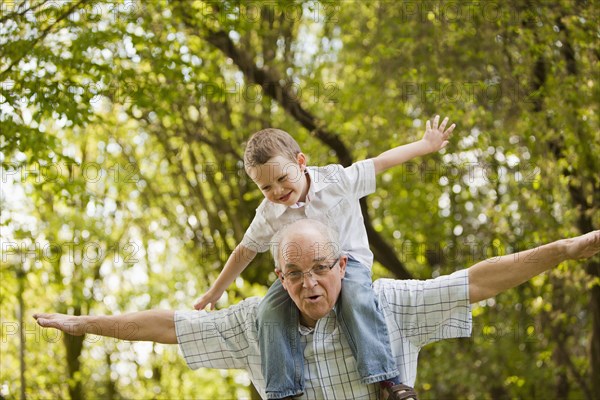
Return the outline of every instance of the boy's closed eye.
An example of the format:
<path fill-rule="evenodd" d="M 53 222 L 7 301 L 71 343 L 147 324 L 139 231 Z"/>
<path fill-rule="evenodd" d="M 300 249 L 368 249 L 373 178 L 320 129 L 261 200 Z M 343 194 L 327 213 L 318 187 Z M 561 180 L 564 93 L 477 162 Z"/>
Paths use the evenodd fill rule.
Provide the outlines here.
<path fill-rule="evenodd" d="M 286 181 L 287 177 L 287 175 L 283 175 L 277 179 L 278 182 L 282 182 Z M 262 187 L 261 190 L 266 191 L 270 190 L 271 189 L 271 185 L 266 185 Z"/>

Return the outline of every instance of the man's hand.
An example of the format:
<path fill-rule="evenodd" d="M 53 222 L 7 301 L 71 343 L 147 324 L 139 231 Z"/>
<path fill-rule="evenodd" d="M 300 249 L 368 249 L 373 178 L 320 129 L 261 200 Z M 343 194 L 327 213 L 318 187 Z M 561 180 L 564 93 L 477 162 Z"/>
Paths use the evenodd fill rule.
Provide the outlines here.
<path fill-rule="evenodd" d="M 76 316 L 61 314 L 55 314 L 37 313 L 33 315 L 34 318 L 40 326 L 48 328 L 54 328 L 74 336 L 80 336 L 86 333 L 94 333 L 93 326 L 86 326 L 86 324 L 83 316 Z M 89 331 L 85 329 L 90 327 Z"/>
<path fill-rule="evenodd" d="M 565 255 L 566 259 L 577 259 L 588 258 L 600 252 L 600 229 L 577 237 L 563 240 L 563 243 L 565 247 Z"/>
<path fill-rule="evenodd" d="M 222 297 L 223 291 L 216 290 L 211 287 L 207 292 L 196 300 L 193 307 L 197 310 L 202 310 L 208 305 L 210 305 L 210 310 L 214 310 L 217 301 Z"/>
<path fill-rule="evenodd" d="M 440 116 L 436 115 L 432 123 L 428 120 L 426 123 L 426 132 L 421 140 L 425 143 L 429 153 L 432 153 L 438 151 L 443 148 L 449 143 L 448 139 L 456 125 L 452 124 L 447 130 L 446 126 L 448 122 L 448 117 L 444 118 L 441 124 L 439 124 Z"/>

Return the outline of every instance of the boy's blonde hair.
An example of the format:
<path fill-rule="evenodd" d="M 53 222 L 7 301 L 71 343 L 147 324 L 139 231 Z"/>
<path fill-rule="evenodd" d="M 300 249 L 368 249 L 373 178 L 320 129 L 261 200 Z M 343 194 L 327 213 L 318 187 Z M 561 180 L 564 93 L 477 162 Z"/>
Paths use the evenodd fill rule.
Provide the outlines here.
<path fill-rule="evenodd" d="M 299 153 L 301 153 L 300 147 L 296 141 L 286 132 L 282 130 L 273 128 L 267 128 L 254 133 L 249 139 L 244 152 L 244 164 L 245 168 L 254 167 L 261 165 L 266 164 L 268 160 L 274 157 L 279 156 L 285 157 L 291 161 L 295 161 Z"/>

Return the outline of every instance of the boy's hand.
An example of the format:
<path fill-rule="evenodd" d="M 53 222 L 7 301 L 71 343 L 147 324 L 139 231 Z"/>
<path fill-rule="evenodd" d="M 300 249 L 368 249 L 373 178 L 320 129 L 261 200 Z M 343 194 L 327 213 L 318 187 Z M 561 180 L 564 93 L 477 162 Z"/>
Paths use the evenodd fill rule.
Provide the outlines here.
<path fill-rule="evenodd" d="M 425 143 L 430 153 L 438 151 L 446 146 L 449 142 L 447 139 L 452 132 L 455 127 L 455 124 L 453 124 L 447 129 L 445 129 L 448 122 L 448 117 L 444 118 L 441 124 L 439 124 L 440 115 L 436 115 L 432 123 L 428 120 L 426 123 L 426 130 L 424 135 L 421 140 Z"/>
<path fill-rule="evenodd" d="M 401 164 L 413 159 L 413 158 L 436 152 L 443 148 L 449 143 L 448 138 L 455 127 L 453 123 L 447 130 L 445 125 L 449 122 L 446 117 L 438 127 L 440 116 L 436 115 L 432 123 L 428 120 L 426 123 L 426 130 L 423 138 L 414 142 L 396 147 L 386 151 L 377 156 L 372 159 L 373 161 L 376 175 L 393 167 Z"/>
<path fill-rule="evenodd" d="M 215 291 L 212 287 L 203 295 L 196 300 L 193 307 L 197 310 L 203 310 L 206 306 L 210 304 L 210 310 L 214 310 L 216 302 L 219 300 L 223 293 L 223 291 Z"/>

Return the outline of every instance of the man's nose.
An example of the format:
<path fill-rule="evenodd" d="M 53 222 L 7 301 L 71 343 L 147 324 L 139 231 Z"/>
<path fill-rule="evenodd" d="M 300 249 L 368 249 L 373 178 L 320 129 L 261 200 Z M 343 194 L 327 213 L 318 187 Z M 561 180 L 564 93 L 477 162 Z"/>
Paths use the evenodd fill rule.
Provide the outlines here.
<path fill-rule="evenodd" d="M 315 277 L 310 272 L 303 275 L 303 287 L 310 289 L 317 285 L 318 283 Z"/>

